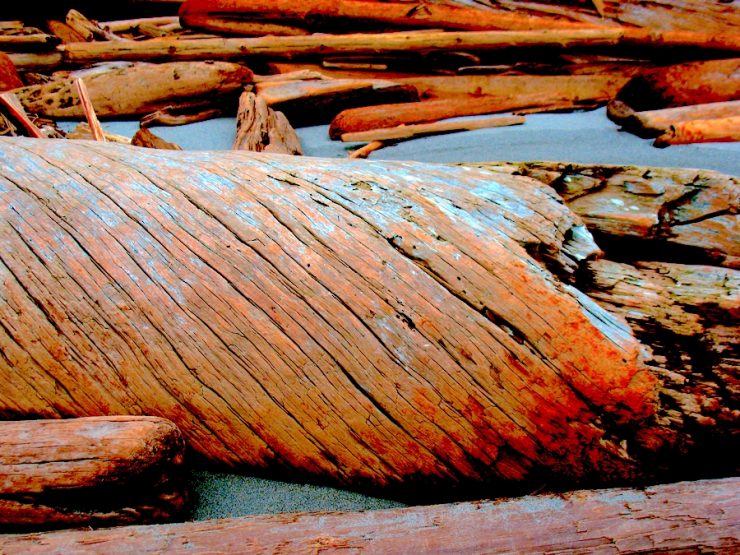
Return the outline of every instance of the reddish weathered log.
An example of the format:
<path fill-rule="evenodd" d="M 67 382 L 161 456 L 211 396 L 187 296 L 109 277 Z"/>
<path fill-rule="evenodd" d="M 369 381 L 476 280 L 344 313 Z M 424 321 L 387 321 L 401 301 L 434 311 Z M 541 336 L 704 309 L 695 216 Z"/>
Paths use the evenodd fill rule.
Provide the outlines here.
<path fill-rule="evenodd" d="M 303 154 L 299 138 L 282 112 L 277 112 L 268 107 L 264 100 L 250 92 L 246 91 L 240 96 L 237 118 L 237 130 L 233 149 L 272 153 L 301 155 Z"/>
<path fill-rule="evenodd" d="M 718 552 L 729 553 L 740 549 L 740 479 L 729 478 L 653 486 L 641 490 L 625 489 L 581 491 L 558 495 L 541 495 L 501 501 L 487 501 L 354 513 L 318 513 L 288 514 L 152 526 L 141 526 L 92 531 L 74 531 L 0 537 L 0 549 L 7 552 L 75 555 L 104 552 L 112 554 L 185 553 L 196 555 L 240 551 L 275 553 L 357 552 L 391 554 L 415 552 L 428 553 L 617 553 L 624 554 Z"/>
<path fill-rule="evenodd" d="M 708 119 L 700 119 L 675 123 L 662 135 L 656 138 L 653 146 L 662 147 L 673 145 L 712 142 L 735 142 L 740 141 L 740 115 L 736 116 Z"/>
<path fill-rule="evenodd" d="M 274 22 L 336 32 L 345 32 L 369 27 L 462 30 L 584 28 L 604 27 L 605 23 L 598 24 L 574 21 L 568 18 L 549 15 L 533 15 L 513 12 L 488 6 L 444 2 L 415 5 L 397 0 L 379 2 L 371 0 L 305 0 L 301 2 L 286 0 L 186 0 L 181 7 L 179 14 L 184 24 L 196 28 L 220 31 L 239 31 L 239 24 L 245 22 Z M 218 16 L 220 25 L 213 25 L 212 16 Z"/>
<path fill-rule="evenodd" d="M 5 112 L 7 112 L 8 116 L 24 130 L 26 136 L 37 138 L 46 138 L 41 131 L 31 120 L 18 99 L 16 95 L 12 92 L 4 92 L 0 94 L 0 107 Z"/>
<path fill-rule="evenodd" d="M 632 336 L 626 324 L 556 278 L 575 281 L 584 261 L 600 253 L 581 223 L 546 186 L 532 180 L 479 169 L 403 163 L 336 161 L 259 154 L 155 151 L 108 144 L 2 139 L 4 203 L 0 204 L 4 295 L 0 300 L 0 414 L 7 417 L 137 411 L 172 417 L 196 451 L 223 464 L 289 469 L 343 484 L 402 487 L 436 497 L 462 483 L 535 480 L 576 483 L 644 478 L 667 465 L 670 473 L 697 472 L 677 462 L 672 435 L 658 420 L 661 384 L 643 363 L 644 346 Z"/>
<path fill-rule="evenodd" d="M 213 102 L 227 95 L 236 95 L 252 78 L 252 73 L 241 65 L 224 62 L 174 62 L 161 64 L 136 64 L 129 67 L 117 68 L 85 77 L 85 82 L 97 114 L 101 117 L 147 114 L 172 104 L 188 105 L 202 103 L 205 98 Z M 68 78 L 22 88 L 16 92 L 26 109 L 31 112 L 52 117 L 83 117 L 83 111 L 74 88 L 74 79 Z"/>
<path fill-rule="evenodd" d="M 636 111 L 654 110 L 662 108 L 736 100 L 740 99 L 740 58 L 693 62 L 646 70 L 632 78 L 619 93 L 617 98 Z"/>
<path fill-rule="evenodd" d="M 41 529 L 80 526 L 95 526 L 168 521 L 182 515 L 186 502 L 183 461 L 185 447 L 182 436 L 174 424 L 161 418 L 128 416 L 113 416 L 52 420 L 33 420 L 0 422 L 0 530 L 7 532 L 30 528 Z"/>
<path fill-rule="evenodd" d="M 633 110 L 623 102 L 616 100 L 609 103 L 607 113 L 610 119 L 621 125 L 625 129 L 642 137 L 656 137 L 668 131 L 672 125 L 695 120 L 726 118 L 740 116 L 740 101 L 717 102 L 637 112 Z"/>
<path fill-rule="evenodd" d="M 421 97 L 433 99 L 419 103 L 403 105 L 383 105 L 350 109 L 340 113 L 331 123 L 329 133 L 331 138 L 338 139 L 342 134 L 407 124 L 421 123 L 456 117 L 552 106 L 561 109 L 565 107 L 594 106 L 608 102 L 627 81 L 625 77 L 610 75 L 579 75 L 575 76 L 472 76 L 450 77 L 425 77 L 399 80 L 416 87 Z"/>

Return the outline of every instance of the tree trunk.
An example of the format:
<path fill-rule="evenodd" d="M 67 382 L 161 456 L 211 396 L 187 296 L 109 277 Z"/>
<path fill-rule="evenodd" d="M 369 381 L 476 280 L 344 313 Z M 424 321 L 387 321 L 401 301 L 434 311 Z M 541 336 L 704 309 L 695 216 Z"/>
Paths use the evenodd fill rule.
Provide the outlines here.
<path fill-rule="evenodd" d="M 654 486 L 638 490 L 624 489 L 581 491 L 560 495 L 529 496 L 505 501 L 488 501 L 353 513 L 315 513 L 271 515 L 154 526 L 142 526 L 93 531 L 75 531 L 0 537 L 0 549 L 7 553 L 123 554 L 172 553 L 203 554 L 245 551 L 256 553 L 412 553 L 516 553 L 520 554 L 565 553 L 596 554 L 734 552 L 740 547 L 740 479 L 730 478 Z"/>
<path fill-rule="evenodd" d="M 211 460 L 360 487 L 398 488 L 403 493 L 441 498 L 452 489 L 479 483 L 600 483 L 645 479 L 667 468 L 676 475 L 703 471 L 676 459 L 683 446 L 671 424 L 661 419 L 662 375 L 650 368 L 648 349 L 633 336 L 626 322 L 606 311 L 566 282 L 577 283 L 586 262 L 601 253 L 579 218 L 539 181 L 478 168 L 274 157 L 265 154 L 153 151 L 120 145 L 9 139 L 0 141 L 3 166 L 1 218 L 3 296 L 0 301 L 0 414 L 6 418 L 128 413 L 167 416 L 179 425 L 191 447 Z M 677 214 L 698 222 L 695 234 L 715 220 L 710 195 L 735 195 L 718 176 L 716 183 L 693 183 L 696 206 L 677 203 L 671 187 L 663 183 Z M 738 421 L 716 423 L 734 439 Z M 699 429 L 691 439 L 707 451 Z M 709 252 L 725 249 L 720 240 Z"/>
<path fill-rule="evenodd" d="M 148 417 L 115 416 L 48 420 L 31 420 L 0 423 L 0 531 L 8 532 L 29 529 L 83 526 L 103 526 L 166 521 L 182 515 L 186 501 L 183 471 L 184 444 L 182 436 L 174 424 L 164 419 Z"/>

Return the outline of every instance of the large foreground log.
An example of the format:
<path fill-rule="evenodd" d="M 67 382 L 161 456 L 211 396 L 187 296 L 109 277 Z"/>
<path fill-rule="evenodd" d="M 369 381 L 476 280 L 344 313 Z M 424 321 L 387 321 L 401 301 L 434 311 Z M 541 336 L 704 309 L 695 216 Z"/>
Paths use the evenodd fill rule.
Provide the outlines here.
<path fill-rule="evenodd" d="M 488 501 L 355 513 L 288 514 L 154 526 L 142 526 L 94 531 L 75 531 L 17 536 L 0 536 L 0 550 L 10 553 L 78 554 L 93 553 L 176 553 L 203 554 L 245 551 L 256 553 L 313 553 L 336 552 L 396 554 L 413 552 L 430 553 L 516 553 L 521 554 L 558 553 L 665 553 L 734 552 L 740 545 L 740 479 L 732 478 L 653 486 L 642 490 L 621 489 L 572 492 L 564 495 L 543 495 L 496 502 Z"/>
<path fill-rule="evenodd" d="M 184 443 L 179 430 L 170 422 L 161 418 L 120 416 L 65 419 L 0 422 L 0 531 L 8 532 L 26 528 L 44 528 L 160 522 L 182 516 L 186 500 L 183 469 Z"/>
<path fill-rule="evenodd" d="M 285 469 L 356 486 L 407 487 L 435 483 L 431 496 L 470 482 L 541 480 L 574 483 L 637 480 L 668 467 L 680 473 L 695 470 L 675 466 L 675 434 L 659 419 L 661 379 L 644 364 L 645 349 L 624 323 L 557 278 L 574 282 L 584 262 L 600 253 L 581 221 L 541 182 L 482 169 L 402 163 L 345 162 L 258 154 L 151 151 L 110 144 L 3 139 L 0 219 L 3 295 L 0 299 L 0 414 L 6 418 L 122 413 L 162 415 L 178 423 L 193 449 L 214 461 L 257 468 Z"/>

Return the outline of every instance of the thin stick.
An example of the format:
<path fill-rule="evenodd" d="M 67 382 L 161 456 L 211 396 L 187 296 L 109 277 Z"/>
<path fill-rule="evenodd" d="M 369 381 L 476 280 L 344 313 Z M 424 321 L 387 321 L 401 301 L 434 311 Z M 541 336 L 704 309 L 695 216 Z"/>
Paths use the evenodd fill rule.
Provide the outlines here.
<path fill-rule="evenodd" d="M 341 134 L 341 140 L 347 142 L 396 140 L 407 139 L 428 135 L 506 126 L 519 125 L 525 123 L 525 116 L 504 116 L 502 117 L 491 117 L 468 120 L 445 121 L 412 125 L 404 125 L 392 128 L 388 128 Z"/>
<path fill-rule="evenodd" d="M 349 159 L 364 159 L 368 157 L 370 153 L 381 149 L 393 143 L 386 141 L 371 141 L 371 142 L 353 151 L 349 155 Z"/>
<path fill-rule="evenodd" d="M 77 78 L 74 82 L 80 101 L 80 102 L 94 139 L 101 142 L 106 142 L 105 135 L 101 125 L 96 115 L 86 87 L 83 80 L 81 78 Z"/>
<path fill-rule="evenodd" d="M 0 95 L 0 103 L 6 108 L 9 113 L 24 129 L 31 137 L 38 138 L 45 138 L 45 136 L 33 122 L 29 118 L 20 102 L 14 93 L 10 92 L 6 92 L 1 94 Z"/>

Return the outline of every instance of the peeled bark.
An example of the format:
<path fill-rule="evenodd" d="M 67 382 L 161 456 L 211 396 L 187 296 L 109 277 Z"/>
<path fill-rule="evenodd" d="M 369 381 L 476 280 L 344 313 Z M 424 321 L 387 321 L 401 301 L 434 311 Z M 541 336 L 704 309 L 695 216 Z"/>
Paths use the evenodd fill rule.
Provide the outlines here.
<path fill-rule="evenodd" d="M 736 100 L 740 99 L 740 58 L 685 63 L 646 70 L 632 78 L 619 93 L 617 98 L 636 111 L 652 110 L 671 107 Z"/>
<path fill-rule="evenodd" d="M 240 65 L 223 62 L 174 62 L 161 64 L 139 64 L 92 75 L 84 79 L 98 117 L 109 117 L 147 114 L 175 103 L 181 104 L 202 102 L 206 98 L 213 102 L 220 97 L 237 94 L 246 84 L 252 82 L 252 72 Z M 28 111 L 51 117 L 82 117 L 84 114 L 74 87 L 74 79 L 70 78 L 22 88 L 15 92 Z"/>
<path fill-rule="evenodd" d="M 142 526 L 93 531 L 74 531 L 18 536 L 0 536 L 0 549 L 7 552 L 84 554 L 89 553 L 172 553 L 205 554 L 247 550 L 262 553 L 354 552 L 392 554 L 413 552 L 432 553 L 516 553 L 525 554 L 556 553 L 658 553 L 733 552 L 740 547 L 740 527 L 739 478 L 651 486 L 642 490 L 620 489 L 573 492 L 559 495 L 541 495 L 501 501 L 488 501 L 353 513 L 312 513 L 257 516 L 146 527 Z"/>
<path fill-rule="evenodd" d="M 152 151 L 110 144 L 3 140 L 2 267 L 4 290 L 0 305 L 0 414 L 6 418 L 134 412 L 167 416 L 179 425 L 193 450 L 227 465 L 272 469 L 358 487 L 406 488 L 404 492 L 438 498 L 462 485 L 542 481 L 571 484 L 645 479 L 658 469 L 671 475 L 698 471 L 676 463 L 675 438 L 656 417 L 660 412 L 660 379 L 644 364 L 645 347 L 632 336 L 627 324 L 555 277 L 575 282 L 583 263 L 600 252 L 578 218 L 539 182 L 475 168 L 276 157 L 262 154 Z"/>
<path fill-rule="evenodd" d="M 0 423 L 0 531 L 7 532 L 30 528 L 37 529 L 82 526 L 96 526 L 167 521 L 182 515 L 187 499 L 183 473 L 184 442 L 177 427 L 165 419 L 149 417 L 114 416 L 49 420 L 30 420 Z"/>

